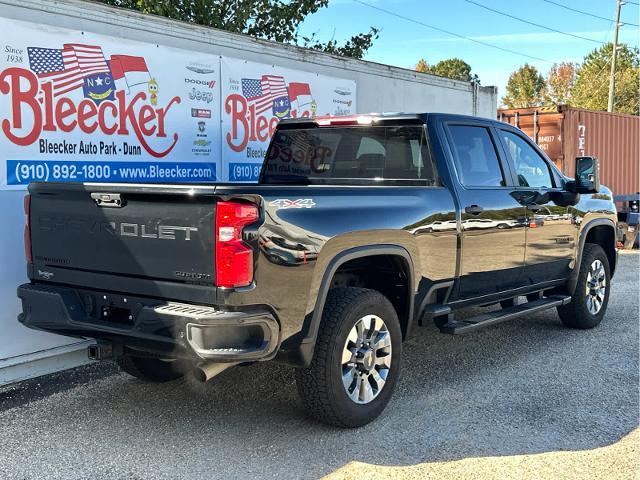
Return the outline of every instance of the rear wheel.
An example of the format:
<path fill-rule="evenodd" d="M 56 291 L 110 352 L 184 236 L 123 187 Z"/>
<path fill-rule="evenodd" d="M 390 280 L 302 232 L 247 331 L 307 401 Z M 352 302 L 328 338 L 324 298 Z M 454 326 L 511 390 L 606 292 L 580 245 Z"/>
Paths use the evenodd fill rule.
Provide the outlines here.
<path fill-rule="evenodd" d="M 180 360 L 164 360 L 155 358 L 139 357 L 127 354 L 118 357 L 116 361 L 120 368 L 125 372 L 139 379 L 150 382 L 165 382 L 175 380 L 183 376 L 187 366 Z"/>
<path fill-rule="evenodd" d="M 576 287 L 570 303 L 557 308 L 558 313 L 564 325 L 571 328 L 588 329 L 596 327 L 601 321 L 605 313 L 608 304 L 610 289 L 610 271 L 608 259 L 602 247 L 596 244 L 585 244 L 582 256 Z"/>
<path fill-rule="evenodd" d="M 400 375 L 402 346 L 402 334 L 399 321 L 394 308 L 385 296 L 374 290 L 348 287 L 331 289 L 327 298 L 319 331 L 313 360 L 308 368 L 301 368 L 296 371 L 296 383 L 304 405 L 310 415 L 322 422 L 341 427 L 352 428 L 364 425 L 375 419 L 387 405 Z"/>

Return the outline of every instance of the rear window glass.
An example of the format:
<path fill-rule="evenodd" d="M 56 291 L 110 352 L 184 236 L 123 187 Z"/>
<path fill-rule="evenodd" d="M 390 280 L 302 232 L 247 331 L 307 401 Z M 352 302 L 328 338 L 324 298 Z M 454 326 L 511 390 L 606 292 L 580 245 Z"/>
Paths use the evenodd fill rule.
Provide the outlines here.
<path fill-rule="evenodd" d="M 308 183 L 331 184 L 368 183 L 372 181 L 395 184 L 436 185 L 437 179 L 424 131 L 422 126 L 411 125 L 407 126 L 326 127 L 301 129 L 283 129 L 276 132 L 268 152 L 263 173 L 263 183 Z"/>

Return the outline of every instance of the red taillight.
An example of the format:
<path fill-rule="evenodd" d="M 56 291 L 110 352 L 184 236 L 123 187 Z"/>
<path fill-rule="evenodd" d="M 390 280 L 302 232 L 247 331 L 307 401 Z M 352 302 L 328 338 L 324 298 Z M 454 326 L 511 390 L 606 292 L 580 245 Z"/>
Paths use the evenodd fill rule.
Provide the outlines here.
<path fill-rule="evenodd" d="M 232 288 L 250 285 L 253 279 L 253 249 L 242 241 L 242 228 L 256 221 L 259 216 L 257 205 L 233 202 L 219 202 L 216 207 L 215 239 L 216 243 L 216 286 L 221 287 Z"/>
<path fill-rule="evenodd" d="M 30 226 L 31 197 L 28 193 L 24 198 L 25 225 L 24 234 L 24 241 L 25 257 L 28 263 L 33 263 L 32 252 L 32 248 Z"/>

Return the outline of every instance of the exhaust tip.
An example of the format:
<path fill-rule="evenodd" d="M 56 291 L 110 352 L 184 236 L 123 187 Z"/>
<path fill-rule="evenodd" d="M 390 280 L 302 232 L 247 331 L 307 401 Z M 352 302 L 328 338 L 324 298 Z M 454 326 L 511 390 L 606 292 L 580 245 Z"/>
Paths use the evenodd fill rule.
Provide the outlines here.
<path fill-rule="evenodd" d="M 238 364 L 238 362 L 227 363 L 221 362 L 202 362 L 196 366 L 193 372 L 194 377 L 199 381 L 204 383 L 210 380 L 224 371 Z"/>
<path fill-rule="evenodd" d="M 206 375 L 204 371 L 199 367 L 197 367 L 193 370 L 193 374 L 196 380 L 200 382 L 204 383 L 208 380 Z"/>

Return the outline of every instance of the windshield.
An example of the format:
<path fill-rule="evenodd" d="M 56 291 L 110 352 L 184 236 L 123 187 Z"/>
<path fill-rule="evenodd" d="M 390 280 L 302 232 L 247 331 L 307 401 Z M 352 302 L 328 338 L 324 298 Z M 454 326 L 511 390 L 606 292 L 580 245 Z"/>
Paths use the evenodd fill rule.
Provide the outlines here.
<path fill-rule="evenodd" d="M 277 130 L 270 146 L 265 163 L 262 182 L 267 184 L 280 183 L 309 184 L 314 183 L 331 184 L 368 183 L 375 182 L 426 185 L 435 185 L 437 180 L 423 126 L 406 125 L 404 126 L 375 126 L 331 127 Z"/>

